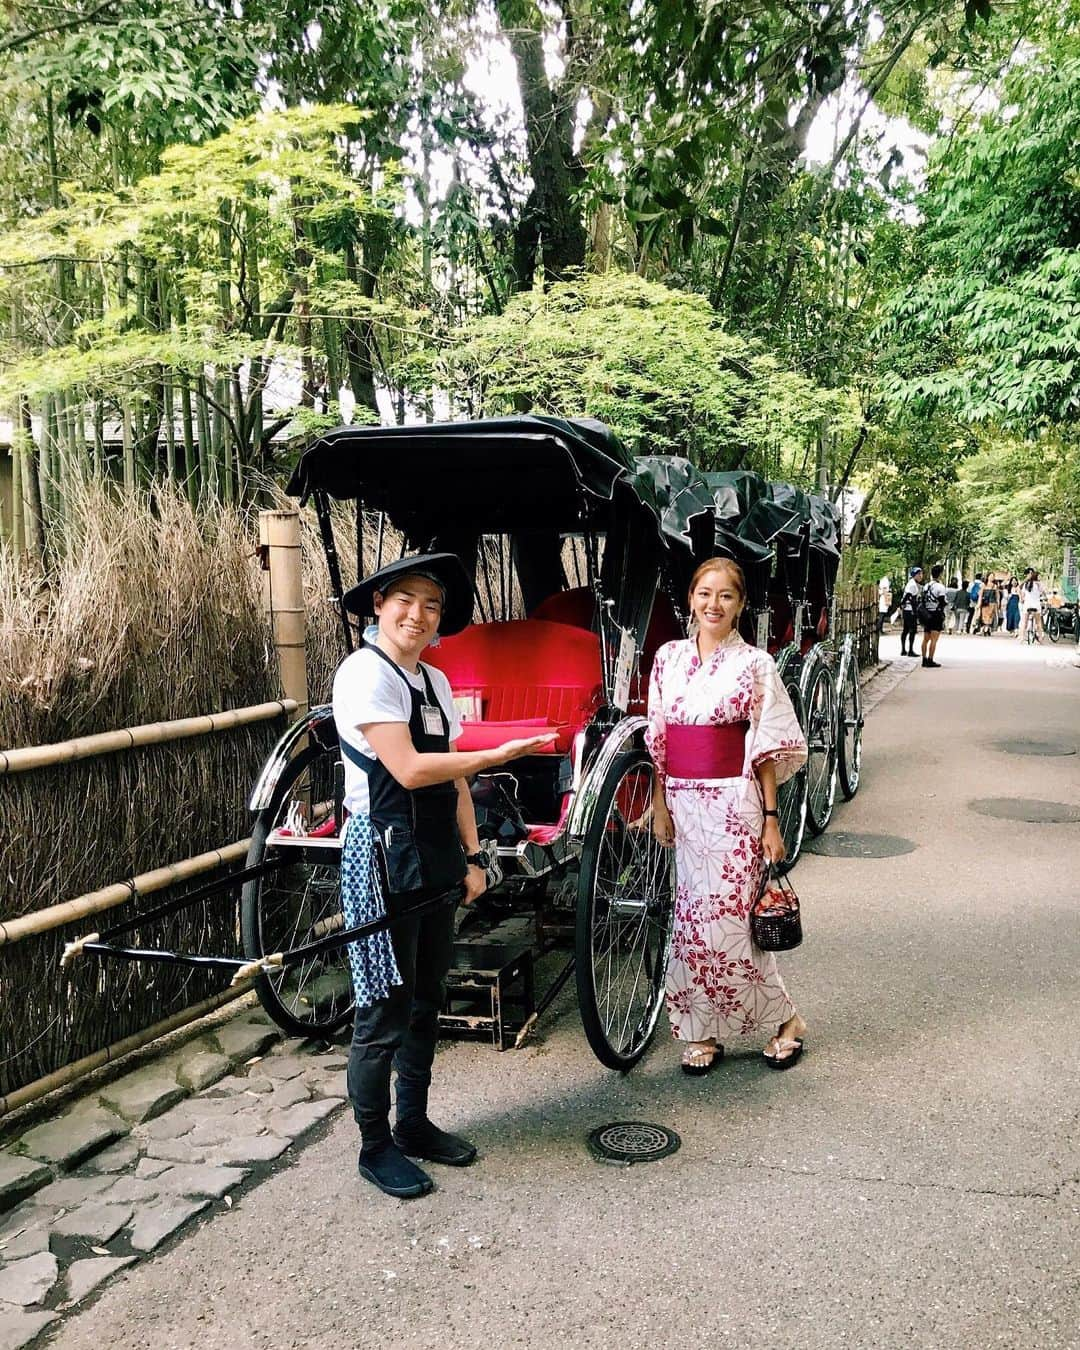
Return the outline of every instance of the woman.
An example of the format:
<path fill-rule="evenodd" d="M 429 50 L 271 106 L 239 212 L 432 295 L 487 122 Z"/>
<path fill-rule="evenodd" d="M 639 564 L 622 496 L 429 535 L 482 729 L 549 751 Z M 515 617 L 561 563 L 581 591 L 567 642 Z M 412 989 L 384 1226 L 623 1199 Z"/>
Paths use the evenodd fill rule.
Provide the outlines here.
<path fill-rule="evenodd" d="M 667 643 L 658 651 L 651 674 L 646 742 L 657 769 L 653 798 L 653 832 L 661 844 L 676 849 L 677 888 L 674 938 L 666 976 L 667 1007 L 674 1037 L 683 1043 L 682 1067 L 688 1074 L 704 1074 L 723 1057 L 722 1035 L 750 1036 L 765 1026 L 778 1027 L 764 1051 L 766 1062 L 774 1069 L 790 1069 L 801 1056 L 806 1027 L 777 973 L 775 957 L 753 946 L 748 915 L 760 891 L 766 861 L 780 862 L 786 854 L 778 823 L 777 787 L 806 763 L 807 745 L 771 656 L 745 643 L 737 629 L 747 592 L 741 569 L 729 559 L 711 558 L 694 573 L 688 598 L 692 619 L 690 640 Z"/>
<path fill-rule="evenodd" d="M 1015 576 L 1011 576 L 1006 584 L 1005 591 L 1006 600 L 1005 609 L 1006 631 L 1014 637 L 1018 635 L 1020 624 L 1020 613 L 1019 582 Z"/>
<path fill-rule="evenodd" d="M 1023 616 L 1022 635 L 1033 629 L 1034 640 L 1040 643 L 1043 636 L 1042 609 L 1044 602 L 1044 594 L 1037 570 L 1029 567 L 1025 573 L 1025 580 L 1021 583 L 1019 598 Z"/>

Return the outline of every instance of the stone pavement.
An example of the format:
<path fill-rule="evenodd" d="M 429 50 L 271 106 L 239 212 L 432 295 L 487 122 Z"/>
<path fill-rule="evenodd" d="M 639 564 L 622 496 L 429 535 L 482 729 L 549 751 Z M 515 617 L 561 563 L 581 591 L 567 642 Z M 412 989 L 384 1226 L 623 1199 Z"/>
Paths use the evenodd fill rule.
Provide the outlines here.
<path fill-rule="evenodd" d="M 611 1074 L 594 1060 L 583 1038 L 572 987 L 564 992 L 524 1050 L 500 1055 L 480 1044 L 448 1043 L 436 1060 L 437 1119 L 476 1138 L 482 1156 L 471 1169 L 432 1169 L 439 1189 L 421 1202 L 391 1202 L 355 1177 L 356 1127 L 342 1109 L 294 1160 L 204 1212 L 214 1216 L 121 1272 L 47 1333 L 51 1350 L 233 1350 L 237 1345 L 394 1347 L 409 1350 L 560 1346 L 560 1350 L 687 1350 L 731 1345 L 743 1350 L 988 1350 L 1080 1350 L 1080 1118 L 1074 1035 L 1080 943 L 1080 825 L 988 818 L 976 808 L 987 797 L 1080 806 L 1080 755 L 1035 755 L 1005 741 L 1040 741 L 1060 752 L 1080 747 L 1080 678 L 1074 652 L 1023 648 L 1005 639 L 943 639 L 938 672 L 897 660 L 871 683 L 862 788 L 853 802 L 838 805 L 831 834 L 899 836 L 910 848 L 895 858 L 804 856 L 792 876 L 805 902 L 806 943 L 780 963 L 809 1027 L 806 1056 L 791 1073 L 768 1072 L 755 1044 L 729 1044 L 724 1065 L 705 1079 L 686 1079 L 663 1035 L 630 1075 Z M 677 1129 L 683 1146 L 660 1163 L 626 1169 L 594 1162 L 584 1140 L 597 1124 L 647 1120 Z M 135 1253 L 106 1243 L 112 1259 Z"/>
<path fill-rule="evenodd" d="M 61 1114 L 26 1131 L 0 1152 L 0 1350 L 18 1350 L 119 1272 L 156 1249 L 196 1216 L 233 1205 L 232 1190 L 266 1173 L 268 1167 L 343 1103 L 345 1055 L 301 1041 L 285 1042 L 263 1013 L 247 1010 L 171 1052 L 100 1087 Z"/>

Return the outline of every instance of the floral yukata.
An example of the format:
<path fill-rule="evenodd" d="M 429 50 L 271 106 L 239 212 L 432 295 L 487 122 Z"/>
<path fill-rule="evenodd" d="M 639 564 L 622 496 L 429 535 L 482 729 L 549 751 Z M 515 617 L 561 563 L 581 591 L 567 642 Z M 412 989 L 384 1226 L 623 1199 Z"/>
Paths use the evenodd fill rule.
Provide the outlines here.
<path fill-rule="evenodd" d="M 754 770 L 764 759 L 775 761 L 777 784 L 784 782 L 807 761 L 806 742 L 772 658 L 732 632 L 703 664 L 695 640 L 669 642 L 657 652 L 650 681 L 646 743 L 659 773 L 675 829 L 677 884 L 672 948 L 666 978 L 666 1001 L 674 1038 L 686 1041 L 724 1040 L 765 1031 L 770 1035 L 795 1012 L 777 969 L 774 954 L 760 951 L 751 940 L 749 910 L 759 891 L 764 869 L 762 844 L 763 802 Z M 747 722 L 743 768 L 740 777 L 703 779 L 669 777 L 666 772 L 667 727 L 678 724 L 717 724 Z"/>

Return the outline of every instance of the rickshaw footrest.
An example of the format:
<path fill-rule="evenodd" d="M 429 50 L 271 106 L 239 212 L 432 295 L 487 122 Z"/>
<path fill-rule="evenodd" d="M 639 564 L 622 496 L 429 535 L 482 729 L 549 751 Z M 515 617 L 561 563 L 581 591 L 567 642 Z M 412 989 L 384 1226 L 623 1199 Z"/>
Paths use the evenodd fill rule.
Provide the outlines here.
<path fill-rule="evenodd" d="M 454 962 L 447 976 L 445 1005 L 439 1019 L 440 1034 L 451 1037 L 484 1039 L 500 1050 L 512 1048 L 517 1033 L 535 1009 L 533 954 L 531 947 L 484 943 L 456 942 Z"/>

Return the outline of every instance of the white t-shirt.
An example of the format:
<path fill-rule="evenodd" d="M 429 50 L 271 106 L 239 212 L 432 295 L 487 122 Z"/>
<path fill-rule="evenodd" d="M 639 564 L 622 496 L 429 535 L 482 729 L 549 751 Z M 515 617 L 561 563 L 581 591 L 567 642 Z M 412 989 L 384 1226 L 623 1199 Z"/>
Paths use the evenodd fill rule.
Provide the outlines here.
<path fill-rule="evenodd" d="M 376 754 L 358 728 L 362 725 L 387 722 L 409 722 L 412 714 L 411 698 L 402 677 L 377 652 L 365 647 L 354 652 L 341 663 L 334 677 L 332 699 L 333 713 L 339 738 L 373 761 Z M 344 807 L 351 813 L 366 813 L 369 807 L 368 776 L 344 755 Z M 426 666 L 434 692 L 448 722 L 450 742 L 454 742 L 461 734 L 461 721 L 453 702 L 450 684 L 442 671 Z M 409 684 L 422 694 L 426 693 L 423 675 L 402 671 Z"/>
<path fill-rule="evenodd" d="M 1036 581 L 1029 592 L 1026 588 L 1025 584 L 1021 584 L 1019 593 L 1022 607 L 1025 611 L 1041 610 L 1043 601 L 1043 592 L 1040 584 Z"/>

